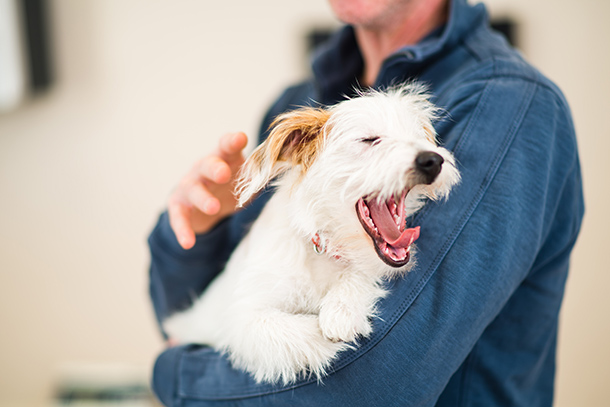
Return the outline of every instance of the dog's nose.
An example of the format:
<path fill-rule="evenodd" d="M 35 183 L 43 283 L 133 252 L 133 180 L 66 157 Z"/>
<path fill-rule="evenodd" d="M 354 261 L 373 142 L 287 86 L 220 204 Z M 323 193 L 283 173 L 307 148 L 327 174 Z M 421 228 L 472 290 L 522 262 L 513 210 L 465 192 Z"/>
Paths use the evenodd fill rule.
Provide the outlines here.
<path fill-rule="evenodd" d="M 431 184 L 436 178 L 440 172 L 442 165 L 444 161 L 443 157 L 436 153 L 430 151 L 426 151 L 418 154 L 415 161 L 417 171 L 422 178 L 422 183 L 427 184 Z"/>

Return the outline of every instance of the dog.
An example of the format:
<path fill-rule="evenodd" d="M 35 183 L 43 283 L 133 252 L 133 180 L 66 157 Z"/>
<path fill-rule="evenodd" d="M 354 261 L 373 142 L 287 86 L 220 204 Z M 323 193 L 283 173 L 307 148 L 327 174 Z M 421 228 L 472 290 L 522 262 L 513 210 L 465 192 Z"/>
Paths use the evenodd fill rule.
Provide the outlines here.
<path fill-rule="evenodd" d="M 237 186 L 239 205 L 244 205 L 273 180 L 276 190 L 247 234 L 235 250 L 225 267 L 190 309 L 171 316 L 162 325 L 174 342 L 209 345 L 226 354 L 234 367 L 249 372 L 257 382 L 291 383 L 303 377 L 323 378 L 338 353 L 357 346 L 358 340 L 372 334 L 372 319 L 377 316 L 376 302 L 387 294 L 383 280 L 401 276 L 414 266 L 415 243 L 421 228 L 406 225 L 407 219 L 421 208 L 428 199 L 444 199 L 460 178 L 453 155 L 437 143 L 433 122 L 439 118 L 439 110 L 429 101 L 423 86 L 411 83 L 383 91 L 366 91 L 328 108 L 305 107 L 282 114 L 274 121 L 270 135 L 249 157 L 241 169 Z"/>

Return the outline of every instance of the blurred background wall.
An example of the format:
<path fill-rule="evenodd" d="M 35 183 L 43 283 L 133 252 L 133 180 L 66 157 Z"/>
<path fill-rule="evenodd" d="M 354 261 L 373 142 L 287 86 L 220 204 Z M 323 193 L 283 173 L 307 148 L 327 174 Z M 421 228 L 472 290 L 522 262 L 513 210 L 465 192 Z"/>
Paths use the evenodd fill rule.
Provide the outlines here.
<path fill-rule="evenodd" d="M 223 132 L 241 130 L 255 135 L 263 111 L 285 86 L 308 74 L 305 35 L 311 28 L 337 26 L 325 0 L 230 0 L 213 2 L 196 0 L 50 0 L 49 4 L 55 84 L 49 91 L 0 116 L 0 384 L 0 406 L 46 406 L 63 374 L 73 366 L 117 364 L 130 367 L 146 380 L 156 355 L 162 348 L 147 295 L 147 236 L 173 185 L 197 158 L 205 154 Z M 587 204 L 585 224 L 575 252 L 562 316 L 556 402 L 558 407 L 607 407 L 610 348 L 609 297 L 610 269 L 605 252 L 609 243 L 610 218 L 607 214 L 610 137 L 609 121 L 610 59 L 608 51 L 610 4 L 605 0 L 566 1 L 486 0 L 493 16 L 512 18 L 517 24 L 517 40 L 522 51 L 531 62 L 560 85 L 572 106 L 579 138 Z"/>

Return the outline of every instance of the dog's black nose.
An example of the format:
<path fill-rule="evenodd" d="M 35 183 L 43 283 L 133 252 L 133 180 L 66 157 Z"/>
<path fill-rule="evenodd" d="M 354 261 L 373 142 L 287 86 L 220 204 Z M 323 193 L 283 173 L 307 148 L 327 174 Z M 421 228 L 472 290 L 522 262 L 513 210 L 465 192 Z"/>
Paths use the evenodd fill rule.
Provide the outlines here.
<path fill-rule="evenodd" d="M 418 154 L 415 161 L 417 171 L 422 179 L 422 183 L 427 184 L 431 184 L 436 178 L 440 172 L 442 165 L 444 161 L 443 157 L 436 153 L 430 151 L 426 151 Z"/>

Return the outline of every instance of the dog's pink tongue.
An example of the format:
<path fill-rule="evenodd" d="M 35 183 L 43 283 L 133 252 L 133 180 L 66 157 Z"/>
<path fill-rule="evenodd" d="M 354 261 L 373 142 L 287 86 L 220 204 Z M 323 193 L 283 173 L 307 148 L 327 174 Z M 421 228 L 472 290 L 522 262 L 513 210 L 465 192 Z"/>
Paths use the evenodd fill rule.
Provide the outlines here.
<path fill-rule="evenodd" d="M 413 242 L 419 238 L 420 230 L 420 226 L 416 226 L 418 227 L 405 229 L 396 241 L 387 241 L 391 246 L 399 248 L 408 248 Z"/>
<path fill-rule="evenodd" d="M 405 230 L 401 232 L 389 209 L 386 202 L 379 202 L 375 199 L 367 202 L 370 211 L 370 215 L 374 222 L 381 237 L 390 245 L 397 248 L 406 248 L 416 240 L 419 236 L 420 228 L 418 227 L 405 229 Z M 399 205 L 403 204 L 401 201 Z"/>

